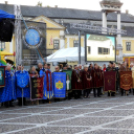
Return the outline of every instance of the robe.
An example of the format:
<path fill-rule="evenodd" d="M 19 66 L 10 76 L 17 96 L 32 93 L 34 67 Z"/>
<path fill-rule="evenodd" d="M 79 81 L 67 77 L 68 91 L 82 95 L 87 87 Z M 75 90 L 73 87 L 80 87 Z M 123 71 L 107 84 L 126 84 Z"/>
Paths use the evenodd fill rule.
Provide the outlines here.
<path fill-rule="evenodd" d="M 16 99 L 16 93 L 14 84 L 15 84 L 14 80 L 14 76 L 12 72 L 11 71 L 7 71 L 6 69 L 5 74 L 5 87 L 1 88 L 0 91 L 0 102 L 4 102 L 9 101 Z"/>
<path fill-rule="evenodd" d="M 23 72 L 19 71 L 18 71 L 15 73 L 16 77 L 15 75 L 16 79 L 16 83 L 17 93 L 17 98 L 21 98 L 22 96 L 22 88 L 23 90 L 23 97 L 28 98 L 30 98 L 30 86 L 29 82 L 30 78 L 28 72 L 24 70 Z"/>
<path fill-rule="evenodd" d="M 93 70 L 92 71 L 93 85 L 94 88 L 98 88 L 103 87 L 103 74 L 102 70 L 98 69 L 95 69 Z"/>
<path fill-rule="evenodd" d="M 92 84 L 92 80 L 90 81 L 87 80 L 87 78 L 90 79 L 91 78 L 91 74 L 90 71 L 85 72 L 87 71 L 83 71 L 82 74 L 82 79 L 83 89 L 90 89 L 92 86 L 91 82 Z"/>
<path fill-rule="evenodd" d="M 75 90 L 82 90 L 83 89 L 82 80 L 82 71 L 78 70 L 73 70 L 72 75 L 72 89 Z M 80 80 L 80 81 L 79 82 L 79 80 Z"/>

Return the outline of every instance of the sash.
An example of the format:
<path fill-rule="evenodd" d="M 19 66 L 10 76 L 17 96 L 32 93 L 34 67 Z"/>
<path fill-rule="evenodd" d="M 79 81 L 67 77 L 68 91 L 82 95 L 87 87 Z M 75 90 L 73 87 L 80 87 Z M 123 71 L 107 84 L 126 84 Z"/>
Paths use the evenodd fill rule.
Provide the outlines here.
<path fill-rule="evenodd" d="M 54 97 L 57 98 L 65 98 L 66 96 L 66 73 L 62 72 L 55 72 L 53 73 L 52 74 L 53 83 Z"/>

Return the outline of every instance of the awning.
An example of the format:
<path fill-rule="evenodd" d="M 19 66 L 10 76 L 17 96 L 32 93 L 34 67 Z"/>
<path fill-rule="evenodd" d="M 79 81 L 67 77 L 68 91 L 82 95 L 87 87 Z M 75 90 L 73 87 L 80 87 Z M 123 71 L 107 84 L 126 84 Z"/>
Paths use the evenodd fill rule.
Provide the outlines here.
<path fill-rule="evenodd" d="M 15 15 L 10 14 L 0 9 L 0 20 L 8 18 L 11 19 L 15 19 Z"/>
<path fill-rule="evenodd" d="M 78 47 L 73 47 L 71 48 L 66 48 L 58 50 L 54 53 L 47 57 L 47 62 L 68 62 L 66 61 L 70 62 L 73 62 L 78 61 L 78 56 L 79 58 L 78 51 Z M 81 47 L 81 58 L 84 58 L 85 52 L 83 47 Z"/>

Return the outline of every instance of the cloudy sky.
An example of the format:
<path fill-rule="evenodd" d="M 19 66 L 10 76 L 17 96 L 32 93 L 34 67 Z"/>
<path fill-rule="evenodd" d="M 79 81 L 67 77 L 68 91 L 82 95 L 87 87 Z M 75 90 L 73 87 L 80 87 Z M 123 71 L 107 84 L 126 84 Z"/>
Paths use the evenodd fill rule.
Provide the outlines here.
<path fill-rule="evenodd" d="M 3 2 L 8 1 L 9 4 L 13 4 L 28 5 L 34 6 L 37 5 L 38 1 L 42 2 L 43 4 L 43 6 L 47 6 L 48 5 L 52 7 L 55 7 L 53 6 L 58 5 L 58 7 L 67 8 L 74 8 L 81 9 L 96 10 L 101 10 L 99 3 L 102 0 L 80 0 L 82 1 L 78 0 L 0 0 L 0 3 L 5 3 Z M 122 7 L 122 12 L 126 12 L 124 11 L 129 10 L 129 14 L 130 13 L 134 15 L 134 10 L 133 3 L 132 1 L 134 0 L 119 0 L 125 4 Z"/>

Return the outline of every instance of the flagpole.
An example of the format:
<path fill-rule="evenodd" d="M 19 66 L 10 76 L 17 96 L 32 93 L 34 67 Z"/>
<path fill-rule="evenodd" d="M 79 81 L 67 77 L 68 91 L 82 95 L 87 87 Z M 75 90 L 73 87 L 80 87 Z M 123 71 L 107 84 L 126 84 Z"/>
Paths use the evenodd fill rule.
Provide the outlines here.
<path fill-rule="evenodd" d="M 22 89 L 22 108 L 23 106 L 23 87 Z"/>

